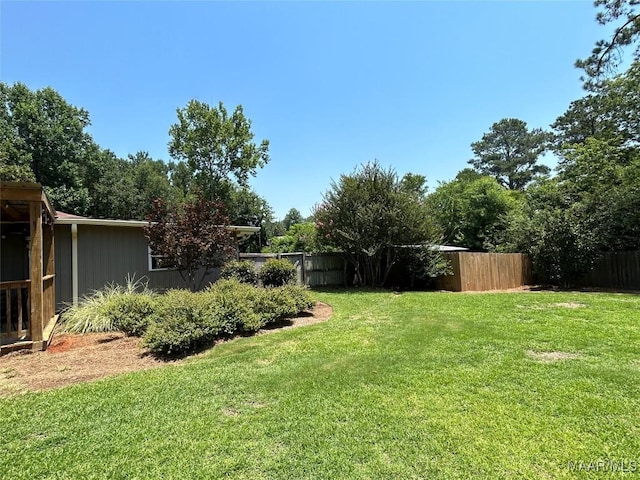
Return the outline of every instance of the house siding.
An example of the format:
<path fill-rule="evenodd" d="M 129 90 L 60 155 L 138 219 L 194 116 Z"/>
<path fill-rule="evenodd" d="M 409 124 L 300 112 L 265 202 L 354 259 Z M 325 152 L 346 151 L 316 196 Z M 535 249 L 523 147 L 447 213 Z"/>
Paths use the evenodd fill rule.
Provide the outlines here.
<path fill-rule="evenodd" d="M 72 302 L 71 249 L 71 230 L 69 225 L 54 225 L 55 268 L 56 275 L 55 279 L 56 309 L 59 310 L 65 306 L 65 302 Z"/>
<path fill-rule="evenodd" d="M 147 280 L 150 287 L 159 291 L 171 288 L 187 288 L 178 271 L 148 271 L 148 249 L 143 229 L 136 227 L 78 225 L 78 293 L 80 298 L 109 284 L 125 284 L 128 277 Z M 56 266 L 56 298 L 58 307 L 72 302 L 71 225 L 57 225 L 55 230 Z M 217 269 L 205 279 L 204 285 L 214 281 L 218 278 L 219 270 Z"/>

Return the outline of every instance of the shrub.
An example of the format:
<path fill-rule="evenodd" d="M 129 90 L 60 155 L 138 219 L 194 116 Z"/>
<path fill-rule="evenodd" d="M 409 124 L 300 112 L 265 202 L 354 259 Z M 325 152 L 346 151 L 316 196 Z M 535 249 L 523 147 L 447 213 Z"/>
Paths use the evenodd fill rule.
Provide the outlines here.
<path fill-rule="evenodd" d="M 257 285 L 258 281 L 258 275 L 253 262 L 246 260 L 239 261 L 235 260 L 226 263 L 222 268 L 220 274 L 220 279 L 225 279 L 234 278 L 243 283 L 254 285 Z"/>
<path fill-rule="evenodd" d="M 205 345 L 213 340 L 218 333 L 212 321 L 211 305 L 203 302 L 202 293 L 193 293 L 187 290 L 170 290 L 157 303 L 158 307 L 152 321 L 146 331 L 143 344 L 153 352 L 168 355 L 181 354 Z"/>
<path fill-rule="evenodd" d="M 295 312 L 296 315 L 303 311 L 311 308 L 316 302 L 313 300 L 309 291 L 306 287 L 299 285 L 285 285 L 279 288 L 288 296 L 292 299 L 295 304 L 296 311 Z"/>
<path fill-rule="evenodd" d="M 214 318 L 213 322 L 219 329 L 220 333 L 232 334 L 239 330 L 246 331 L 257 331 L 266 323 L 256 308 L 262 295 L 262 290 L 233 278 L 216 281 L 203 294 L 207 304 L 211 305 Z"/>
<path fill-rule="evenodd" d="M 296 267 L 289 261 L 282 259 L 268 259 L 260 270 L 259 277 L 265 287 L 275 287 L 292 283 L 296 280 L 297 271 Z"/>
<path fill-rule="evenodd" d="M 265 314 L 269 316 L 271 322 L 281 319 L 293 317 L 313 305 L 313 301 L 305 287 L 294 285 L 285 285 L 285 286 L 269 288 L 265 289 L 265 299 L 261 306 L 264 310 Z"/>
<path fill-rule="evenodd" d="M 128 302 L 130 297 L 138 295 L 151 297 L 155 294 L 143 280 L 136 280 L 132 277 L 128 277 L 125 285 L 111 284 L 79 299 L 78 305 L 69 305 L 62 314 L 64 332 L 73 333 L 111 332 L 120 330 L 118 312 L 123 312 L 123 305 Z"/>
<path fill-rule="evenodd" d="M 144 337 L 144 344 L 153 352 L 168 355 L 181 354 L 206 345 L 221 335 L 230 335 L 239 331 L 254 332 L 266 325 L 282 318 L 292 317 L 313 304 L 308 291 L 305 287 L 290 285 L 268 288 L 260 288 L 241 282 L 233 277 L 217 281 L 202 292 L 195 293 L 185 290 L 173 290 L 156 300 L 156 308 Z"/>
<path fill-rule="evenodd" d="M 123 331 L 126 335 L 135 336 L 143 336 L 157 307 L 157 302 L 155 297 L 147 294 L 135 294 L 116 295 L 112 301 L 107 304 L 106 309 L 106 315 L 111 319 L 114 326 L 117 330 Z"/>

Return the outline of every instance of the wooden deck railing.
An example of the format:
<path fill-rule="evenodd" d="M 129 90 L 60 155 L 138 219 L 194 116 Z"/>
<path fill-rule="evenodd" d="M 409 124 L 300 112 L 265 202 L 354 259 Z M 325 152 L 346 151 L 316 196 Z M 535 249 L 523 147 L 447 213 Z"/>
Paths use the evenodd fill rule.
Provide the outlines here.
<path fill-rule="evenodd" d="M 55 314 L 55 286 L 54 282 L 55 278 L 55 274 L 43 276 L 43 328 L 45 328 L 51 319 Z"/>
<path fill-rule="evenodd" d="M 30 314 L 30 305 L 29 296 L 30 280 L 20 281 L 0 282 L 0 338 L 2 342 L 26 339 L 30 334 L 29 330 L 30 324 L 29 318 Z"/>

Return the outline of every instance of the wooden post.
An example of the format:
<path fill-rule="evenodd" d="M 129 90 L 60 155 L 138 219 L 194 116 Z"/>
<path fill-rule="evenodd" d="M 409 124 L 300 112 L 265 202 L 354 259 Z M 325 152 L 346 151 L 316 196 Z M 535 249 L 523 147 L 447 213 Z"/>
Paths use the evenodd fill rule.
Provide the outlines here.
<path fill-rule="evenodd" d="M 36 342 L 42 342 L 43 336 L 43 321 L 42 317 L 43 309 L 43 256 L 42 239 L 43 235 L 42 228 L 42 206 L 40 201 L 30 201 L 30 236 L 31 240 L 30 245 L 30 302 L 31 306 L 30 325 L 30 333 L 32 342 L 34 342 L 34 349 L 38 348 Z"/>
<path fill-rule="evenodd" d="M 54 236 L 54 224 L 52 218 L 50 222 L 45 228 L 45 240 L 44 247 L 47 252 L 47 262 L 46 267 L 44 270 L 44 275 L 49 276 L 53 275 L 53 279 L 50 281 L 49 290 L 46 300 L 48 304 L 44 310 L 47 312 L 46 318 L 43 318 L 44 328 L 55 314 L 55 305 L 56 301 L 55 294 L 55 259 Z"/>
<path fill-rule="evenodd" d="M 51 224 L 46 226 L 43 231 L 44 235 L 44 241 L 43 248 L 46 253 L 47 263 L 44 269 L 44 275 L 51 275 L 55 274 L 55 262 L 54 239 L 54 230 L 53 221 Z"/>

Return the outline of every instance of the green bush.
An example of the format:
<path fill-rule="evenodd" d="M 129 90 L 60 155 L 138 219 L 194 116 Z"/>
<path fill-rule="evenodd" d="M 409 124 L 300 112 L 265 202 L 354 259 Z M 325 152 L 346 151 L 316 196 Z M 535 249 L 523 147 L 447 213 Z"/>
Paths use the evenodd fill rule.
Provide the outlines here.
<path fill-rule="evenodd" d="M 121 327 L 119 313 L 129 312 L 130 317 L 137 315 L 132 311 L 138 309 L 131 304 L 130 308 L 124 305 L 130 302 L 138 302 L 138 300 L 128 300 L 132 297 L 140 295 L 151 299 L 155 294 L 144 281 L 127 278 L 126 285 L 111 284 L 79 299 L 78 305 L 69 305 L 62 313 L 62 328 L 65 333 L 86 333 L 119 331 Z M 140 310 L 146 311 L 146 307 L 141 306 L 144 301 L 140 301 Z"/>
<path fill-rule="evenodd" d="M 306 287 L 291 285 L 268 288 L 260 288 L 241 282 L 234 278 L 218 280 L 204 291 L 195 293 L 185 290 L 172 290 L 155 301 L 155 310 L 144 337 L 144 345 L 154 352 L 167 355 L 181 354 L 212 343 L 215 338 L 240 332 L 254 332 L 268 324 L 282 318 L 292 317 L 314 304 Z"/>
<path fill-rule="evenodd" d="M 313 303 L 308 291 L 305 287 L 294 285 L 285 285 L 280 287 L 268 288 L 264 290 L 264 299 L 261 305 L 265 314 L 269 319 L 269 323 L 285 318 L 290 318 L 311 307 Z"/>
<path fill-rule="evenodd" d="M 235 260 L 226 263 L 222 268 L 220 274 L 220 279 L 227 279 L 234 278 L 243 283 L 253 285 L 257 285 L 258 281 L 258 275 L 253 262 L 246 260 L 239 261 Z"/>
<path fill-rule="evenodd" d="M 219 333 L 214 325 L 212 311 L 212 305 L 204 301 L 202 293 L 193 293 L 187 290 L 171 290 L 161 297 L 157 304 L 157 309 L 144 335 L 143 345 L 147 347 L 153 352 L 168 355 L 182 354 L 212 342 L 215 337 Z"/>
<path fill-rule="evenodd" d="M 151 295 L 134 293 L 134 294 L 117 295 L 105 306 L 106 314 L 111 320 L 115 328 L 131 336 L 143 336 L 157 307 L 157 297 Z"/>
<path fill-rule="evenodd" d="M 308 288 L 300 285 L 289 285 L 285 285 L 280 288 L 284 294 L 292 299 L 295 305 L 296 311 L 295 313 L 296 315 L 303 311 L 312 308 L 316 302 L 312 298 Z"/>
<path fill-rule="evenodd" d="M 282 259 L 268 259 L 259 271 L 259 277 L 265 287 L 276 287 L 295 282 L 297 271 L 296 267 L 289 261 Z"/>
<path fill-rule="evenodd" d="M 213 284 L 203 293 L 206 303 L 210 305 L 214 314 L 214 322 L 222 333 L 232 334 L 239 330 L 250 332 L 259 330 L 266 323 L 261 314 L 256 307 L 260 302 L 260 298 L 263 294 L 261 289 L 242 282 L 234 278 L 219 280 Z"/>

